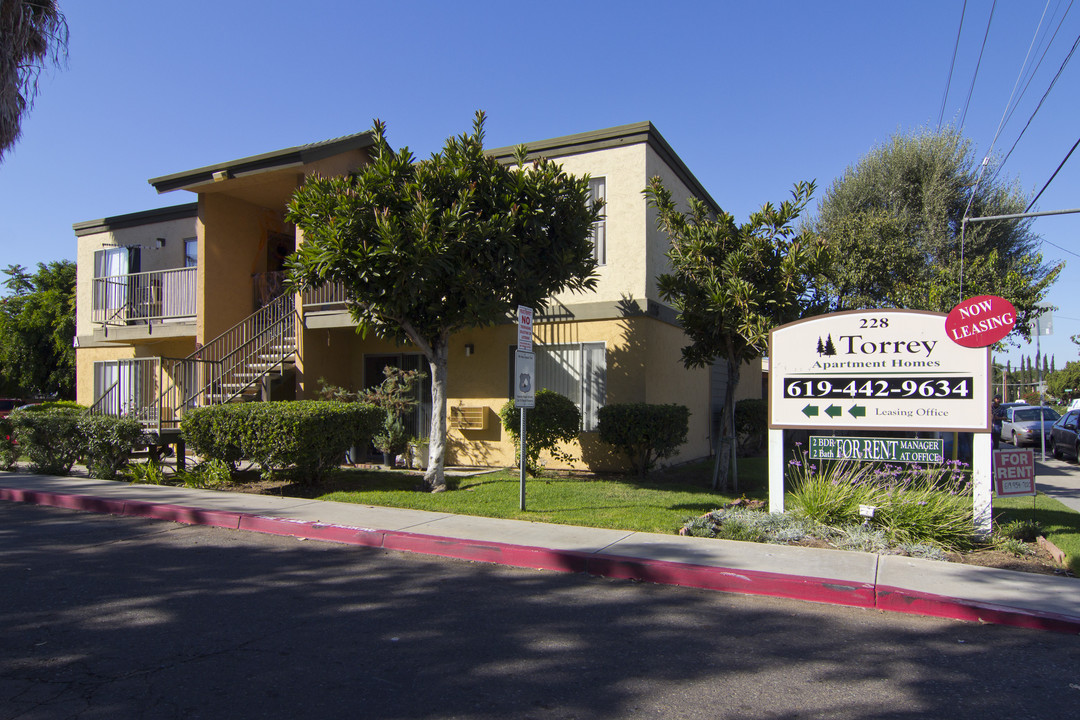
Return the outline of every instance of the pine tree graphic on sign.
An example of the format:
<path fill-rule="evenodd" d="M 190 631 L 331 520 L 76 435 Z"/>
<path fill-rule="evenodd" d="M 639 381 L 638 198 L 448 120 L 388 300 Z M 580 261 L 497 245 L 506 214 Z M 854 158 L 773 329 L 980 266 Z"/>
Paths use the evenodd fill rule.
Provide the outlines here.
<path fill-rule="evenodd" d="M 827 337 L 824 350 L 825 350 L 824 354 L 829 356 L 833 356 L 837 354 L 835 347 L 831 338 L 831 333 Z"/>
<path fill-rule="evenodd" d="M 819 335 L 819 338 L 817 344 L 817 354 L 820 356 L 824 354 L 825 350 L 824 345 L 822 340 Z"/>

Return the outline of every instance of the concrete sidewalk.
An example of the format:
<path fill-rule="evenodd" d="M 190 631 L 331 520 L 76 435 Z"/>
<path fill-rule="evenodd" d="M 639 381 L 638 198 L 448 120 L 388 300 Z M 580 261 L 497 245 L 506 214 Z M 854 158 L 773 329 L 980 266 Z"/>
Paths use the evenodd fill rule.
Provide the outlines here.
<path fill-rule="evenodd" d="M 259 495 L 13 472 L 0 476 L 0 500 L 29 503 L 283 535 L 523 567 L 829 603 L 1080 634 L 1080 582 L 1076 578 L 1040 575 L 914 558 L 581 527 Z"/>

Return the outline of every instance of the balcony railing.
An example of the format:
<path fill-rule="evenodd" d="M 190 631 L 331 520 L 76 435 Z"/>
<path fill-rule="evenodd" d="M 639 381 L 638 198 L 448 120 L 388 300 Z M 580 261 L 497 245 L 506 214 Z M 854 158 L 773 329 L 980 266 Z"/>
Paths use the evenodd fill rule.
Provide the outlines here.
<path fill-rule="evenodd" d="M 95 278 L 93 282 L 92 313 L 92 323 L 115 326 L 157 323 L 172 319 L 195 318 L 197 311 L 196 280 L 196 266 L 166 270 L 151 271 Z"/>
<path fill-rule="evenodd" d="M 337 283 L 327 283 L 318 287 L 305 289 L 302 295 L 302 301 L 305 312 L 338 311 L 347 310 L 347 295 L 344 285 Z"/>

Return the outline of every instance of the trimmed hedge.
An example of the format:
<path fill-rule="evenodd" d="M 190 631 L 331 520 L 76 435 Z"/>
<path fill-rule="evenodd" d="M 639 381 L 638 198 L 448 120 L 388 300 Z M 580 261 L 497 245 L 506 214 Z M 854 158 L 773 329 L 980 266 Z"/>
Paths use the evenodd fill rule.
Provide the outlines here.
<path fill-rule="evenodd" d="M 670 457 L 687 440 L 689 412 L 688 407 L 673 404 L 659 405 L 640 403 L 608 405 L 599 409 L 598 417 L 598 432 L 601 440 L 623 451 L 640 477 L 644 478 L 657 459 Z"/>
<path fill-rule="evenodd" d="M 572 400 L 554 391 L 543 389 L 535 394 L 535 407 L 528 410 L 526 417 L 526 471 L 535 478 L 543 471 L 539 461 L 540 452 L 546 450 L 554 459 L 569 463 L 573 458 L 569 454 L 559 451 L 558 445 L 563 442 L 569 442 L 578 438 L 581 421 L 580 412 Z M 514 438 L 517 447 L 516 452 L 520 464 L 520 412 L 512 398 L 500 409 L 500 416 L 504 429 Z"/>
<path fill-rule="evenodd" d="M 243 458 L 258 465 L 266 477 L 289 467 L 294 467 L 301 480 L 316 480 L 340 463 L 347 449 L 356 443 L 367 443 L 380 428 L 385 412 L 372 405 L 326 401 L 283 401 L 230 404 L 196 409 L 186 414 L 182 422 L 182 432 L 189 447 L 205 460 L 216 459 L 232 465 Z"/>

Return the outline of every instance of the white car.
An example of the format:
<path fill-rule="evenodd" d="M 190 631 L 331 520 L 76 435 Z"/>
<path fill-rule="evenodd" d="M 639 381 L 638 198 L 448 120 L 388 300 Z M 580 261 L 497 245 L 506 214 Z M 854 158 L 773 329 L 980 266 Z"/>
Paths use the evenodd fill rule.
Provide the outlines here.
<path fill-rule="evenodd" d="M 1060 417 L 1057 412 L 1047 406 L 1014 406 L 1008 408 L 1002 423 L 1001 434 L 1002 439 L 1018 447 L 1024 445 L 1033 445 L 1037 447 L 1049 437 L 1051 428 Z"/>

